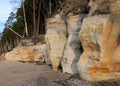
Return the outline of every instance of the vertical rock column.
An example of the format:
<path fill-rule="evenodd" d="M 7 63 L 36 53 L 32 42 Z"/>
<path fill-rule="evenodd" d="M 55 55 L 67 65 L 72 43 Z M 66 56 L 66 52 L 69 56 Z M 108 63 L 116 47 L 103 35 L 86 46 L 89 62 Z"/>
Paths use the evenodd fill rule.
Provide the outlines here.
<path fill-rule="evenodd" d="M 106 64 L 109 59 L 109 57 L 103 57 L 103 53 L 101 52 L 105 52 L 103 48 L 102 42 L 103 38 L 104 40 L 103 31 L 108 28 L 105 28 L 106 25 L 109 20 L 110 15 L 100 15 L 96 16 L 90 17 L 85 18 L 82 25 L 81 30 L 79 34 L 83 49 L 83 53 L 80 58 L 79 62 L 77 64 L 79 69 L 79 73 L 82 78 L 86 80 L 95 81 L 102 80 L 110 78 L 109 65 L 110 64 Z M 106 44 L 105 41 L 104 43 Z M 104 62 L 105 60 L 105 64 Z M 106 40 L 107 42 L 107 39 Z"/>
<path fill-rule="evenodd" d="M 81 20 L 83 16 L 84 15 L 71 15 L 69 16 L 68 17 L 68 25 L 67 23 L 68 27 L 68 35 L 69 33 L 68 39 L 66 43 L 65 49 L 64 52 L 64 57 L 62 59 L 62 64 L 63 72 L 71 73 L 72 74 L 76 74 L 78 73 L 78 69 L 76 64 L 78 61 L 80 57 L 82 50 L 81 52 L 81 47 L 79 37 L 78 35 L 82 24 L 81 21 Z"/>
<path fill-rule="evenodd" d="M 60 15 L 56 15 L 54 18 L 50 18 L 46 20 L 46 24 L 47 28 L 46 26 L 47 31 L 46 35 L 45 39 L 46 37 L 46 41 L 49 51 L 49 58 L 50 58 L 53 69 L 53 70 L 57 71 L 58 67 L 60 64 L 60 63 L 62 56 L 65 43 L 66 39 L 66 26 L 64 22 L 65 21 L 61 19 Z"/>
<path fill-rule="evenodd" d="M 83 24 L 81 28 L 80 34 L 79 34 L 81 42 L 82 42 L 83 50 L 84 51 L 77 65 L 78 65 L 79 69 L 79 73 L 82 78 L 91 81 L 98 81 L 102 80 L 115 79 L 120 77 L 120 0 L 110 0 L 111 2 L 110 8 L 111 12 L 111 14 L 109 15 L 98 15 L 89 17 L 84 19 Z"/>
<path fill-rule="evenodd" d="M 120 0 L 110 0 L 111 2 L 110 11 L 111 9 L 111 15 L 110 20 L 106 26 L 106 29 L 108 30 L 105 30 L 103 36 L 105 36 L 107 32 L 107 35 L 104 39 L 103 41 L 104 43 L 103 43 L 105 49 L 106 49 L 104 53 L 104 57 L 109 57 L 109 59 L 110 71 L 111 71 L 113 75 L 112 78 L 120 78 Z M 104 45 L 105 42 L 107 44 L 105 45 Z M 107 41 L 104 41 L 105 40 L 107 39 Z"/>

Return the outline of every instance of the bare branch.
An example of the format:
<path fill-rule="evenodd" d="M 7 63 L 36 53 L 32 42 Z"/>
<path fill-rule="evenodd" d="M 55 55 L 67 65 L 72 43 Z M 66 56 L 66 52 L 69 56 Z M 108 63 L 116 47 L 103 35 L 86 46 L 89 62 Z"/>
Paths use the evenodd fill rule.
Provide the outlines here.
<path fill-rule="evenodd" d="M 7 28 L 17 35 L 22 38 L 25 38 L 19 34 L 9 27 L 7 27 Z"/>

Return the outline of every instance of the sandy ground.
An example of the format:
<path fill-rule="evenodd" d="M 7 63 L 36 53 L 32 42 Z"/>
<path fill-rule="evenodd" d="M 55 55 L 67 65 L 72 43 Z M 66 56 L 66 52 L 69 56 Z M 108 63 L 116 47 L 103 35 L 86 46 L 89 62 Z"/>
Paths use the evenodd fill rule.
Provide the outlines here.
<path fill-rule="evenodd" d="M 4 61 L 0 62 L 0 86 L 52 86 L 51 83 L 51 81 L 57 79 L 55 78 L 59 78 L 59 76 L 61 76 L 60 72 L 53 72 L 51 68 L 52 67 L 50 67 L 46 65 L 36 65 L 32 63 L 28 63 L 16 62 L 11 62 Z M 41 84 L 40 82 L 41 80 Z"/>
<path fill-rule="evenodd" d="M 115 81 L 113 81 L 109 83 L 106 84 L 106 82 L 93 83 L 85 81 L 81 79 L 77 76 L 70 75 L 68 74 L 64 74 L 59 71 L 57 72 L 52 71 L 52 68 L 51 67 L 46 65 L 47 64 L 39 64 L 39 65 L 34 63 L 30 63 L 14 62 L 8 62 L 4 60 L 3 60 L 1 61 L 0 62 L 0 86 L 120 86 L 120 83 Z"/>

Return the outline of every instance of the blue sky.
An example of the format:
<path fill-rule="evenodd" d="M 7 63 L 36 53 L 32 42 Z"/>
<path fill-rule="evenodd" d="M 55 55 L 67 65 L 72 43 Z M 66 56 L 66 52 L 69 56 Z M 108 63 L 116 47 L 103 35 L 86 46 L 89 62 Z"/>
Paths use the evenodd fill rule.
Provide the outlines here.
<path fill-rule="evenodd" d="M 1 0 L 0 5 L 0 32 L 2 32 L 4 28 L 4 24 L 6 21 L 9 15 L 12 10 L 12 4 L 10 4 L 10 1 L 12 0 Z"/>
<path fill-rule="evenodd" d="M 16 6 L 13 6 L 17 4 L 15 4 L 9 3 L 13 0 L 1 0 L 0 3 L 0 32 L 2 32 L 4 28 L 4 24 L 9 16 L 10 12 L 12 12 L 14 7 Z M 20 0 L 16 0 L 18 1 Z"/>

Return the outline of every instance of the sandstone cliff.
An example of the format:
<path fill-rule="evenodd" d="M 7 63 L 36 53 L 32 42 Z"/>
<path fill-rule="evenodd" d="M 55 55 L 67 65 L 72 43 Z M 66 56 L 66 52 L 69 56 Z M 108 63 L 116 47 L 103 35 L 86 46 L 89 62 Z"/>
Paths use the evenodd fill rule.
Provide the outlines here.
<path fill-rule="evenodd" d="M 83 79 L 91 81 L 96 81 L 110 79 L 120 78 L 120 74 L 119 72 L 120 66 L 119 62 L 120 54 L 120 28 L 119 29 L 120 21 L 120 0 L 92 0 L 88 1 L 84 1 L 83 0 L 82 5 L 78 2 L 75 7 L 74 5 L 67 9 L 63 9 L 69 4 L 63 6 L 62 17 L 64 16 L 66 20 L 66 24 L 62 23 L 64 24 L 59 25 L 58 29 L 62 31 L 63 29 L 62 27 L 64 26 L 64 32 L 69 34 L 68 35 L 65 39 L 67 39 L 66 42 L 61 40 L 58 38 L 60 45 L 62 41 L 64 45 L 60 46 L 59 45 L 59 49 L 56 46 L 56 51 L 59 52 L 64 52 L 60 54 L 62 57 L 58 60 L 62 62 L 63 73 L 64 72 L 65 72 L 73 74 L 79 73 L 79 74 Z M 74 9 L 80 6 L 90 7 L 89 13 L 83 16 L 83 14 L 72 14 Z M 57 40 L 52 40 L 53 42 L 49 42 L 49 46 L 53 46 L 57 44 Z M 69 1 L 71 4 L 71 2 L 76 3 L 76 1 L 74 0 L 72 1 L 68 0 L 65 2 Z M 56 28 L 51 28 L 53 29 L 48 29 L 46 30 L 51 31 L 55 29 Z M 55 39 L 57 35 L 55 37 L 54 32 L 52 35 L 54 35 L 53 39 Z M 56 25 L 55 23 L 51 26 L 55 26 Z M 60 62 L 55 61 L 59 64 L 60 66 Z M 49 20 L 45 22 L 48 24 Z M 55 57 L 51 57 L 50 55 L 50 58 L 57 58 Z M 50 51 L 51 53 L 52 51 L 52 47 Z M 48 40 L 50 39 L 49 37 Z"/>
<path fill-rule="evenodd" d="M 7 54 L 6 53 L 6 58 L 10 57 L 15 60 L 20 60 L 20 57 L 23 62 L 25 57 L 26 58 L 30 57 L 30 61 L 31 60 L 37 61 L 41 55 L 47 64 L 52 64 L 53 70 L 57 71 L 59 66 L 62 66 L 62 70 L 64 73 L 77 74 L 83 79 L 90 81 L 96 81 L 112 79 L 120 78 L 120 0 L 66 0 L 62 6 L 61 4 L 61 9 L 62 9 L 60 13 L 56 14 L 50 18 L 46 19 L 46 36 L 45 34 L 46 45 L 39 45 L 36 47 L 31 44 L 27 48 L 23 49 L 25 47 L 21 47 L 21 49 L 15 49 L 11 52 Z M 25 51 L 24 53 L 24 50 L 28 50 L 27 52 Z M 24 61 L 28 61 L 28 59 L 26 60 Z M 90 5 L 90 10 L 89 8 Z"/>

